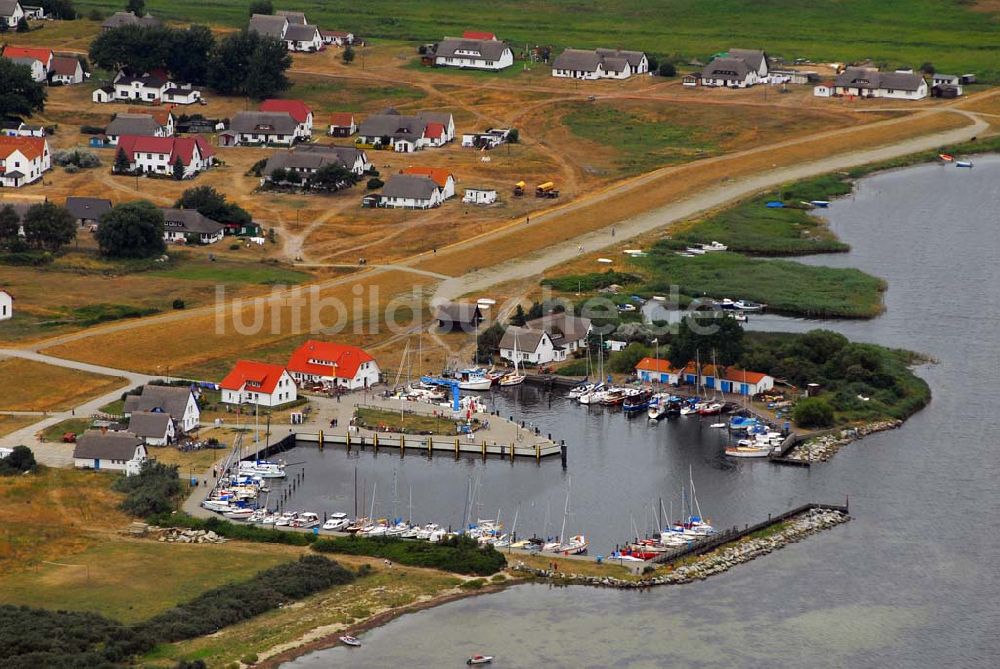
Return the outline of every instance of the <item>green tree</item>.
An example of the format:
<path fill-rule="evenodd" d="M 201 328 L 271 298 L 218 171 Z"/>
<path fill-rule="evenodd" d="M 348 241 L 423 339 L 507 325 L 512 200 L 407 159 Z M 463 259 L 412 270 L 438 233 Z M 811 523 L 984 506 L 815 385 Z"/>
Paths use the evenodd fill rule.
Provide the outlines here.
<path fill-rule="evenodd" d="M 175 180 L 179 181 L 183 179 L 184 175 L 185 167 L 183 161 L 178 154 L 172 166 L 172 175 Z"/>
<path fill-rule="evenodd" d="M 100 32 L 94 39 L 89 46 L 89 59 L 96 67 L 111 71 L 126 70 L 134 74 L 142 74 L 158 68 L 166 67 L 174 46 L 174 35 L 177 31 L 164 27 L 155 27 L 127 25 Z"/>
<path fill-rule="evenodd" d="M 30 31 L 30 27 L 28 22 L 26 18 L 22 17 L 17 23 L 16 32 L 21 33 L 25 33 Z"/>
<path fill-rule="evenodd" d="M 494 353 L 498 351 L 500 343 L 504 333 L 504 327 L 499 323 L 494 323 L 487 328 L 479 332 L 476 358 L 479 363 L 490 361 Z"/>
<path fill-rule="evenodd" d="M 682 367 L 698 357 L 699 353 L 703 364 L 711 364 L 714 358 L 719 365 L 729 366 L 739 361 L 744 352 L 744 331 L 737 321 L 727 314 L 717 315 L 714 311 L 704 315 L 691 314 L 682 319 L 676 335 L 671 339 L 669 359 L 673 366 Z"/>
<path fill-rule="evenodd" d="M 193 25 L 185 30 L 173 30 L 169 31 L 171 47 L 166 51 L 164 65 L 176 80 L 200 85 L 208 82 L 208 66 L 210 55 L 216 43 L 214 35 L 208 27 L 203 25 Z"/>
<path fill-rule="evenodd" d="M 259 14 L 270 15 L 274 13 L 274 8 L 271 0 L 253 0 L 249 5 L 249 15 Z"/>
<path fill-rule="evenodd" d="M 355 58 L 355 54 L 354 50 L 351 45 L 347 45 L 342 53 L 342 59 L 345 64 L 349 65 L 353 62 Z"/>
<path fill-rule="evenodd" d="M 525 312 L 522 305 L 518 304 L 514 313 L 510 319 L 510 324 L 519 327 L 524 326 L 527 320 Z"/>
<path fill-rule="evenodd" d="M 508 143 L 519 143 L 519 132 L 517 128 L 511 128 L 508 133 L 507 139 Z"/>
<path fill-rule="evenodd" d="M 623 350 L 610 356 L 609 363 L 607 367 L 610 371 L 625 374 L 633 373 L 637 364 L 644 358 L 651 355 L 651 351 L 647 346 L 637 343 L 631 343 Z"/>
<path fill-rule="evenodd" d="M 0 475 L 5 475 L 20 474 L 34 470 L 37 464 L 35 458 L 31 449 L 23 445 L 18 445 L 13 448 L 11 452 L 4 458 L 0 460 Z"/>
<path fill-rule="evenodd" d="M 8 58 L 0 58 L 0 119 L 12 116 L 29 116 L 36 111 L 43 111 L 46 98 L 46 91 L 42 83 L 33 81 L 30 70 L 27 66 L 18 64 Z"/>
<path fill-rule="evenodd" d="M 143 16 L 145 12 L 145 4 L 144 0 L 127 0 L 126 7 L 125 6 L 126 11 L 134 13 L 137 16 Z"/>
<path fill-rule="evenodd" d="M 131 164 L 127 155 L 123 148 L 119 147 L 117 150 L 113 167 L 113 172 L 118 173 L 126 173 L 131 169 Z"/>
<path fill-rule="evenodd" d="M 223 95 L 242 95 L 258 99 L 271 97 L 289 88 L 292 84 L 285 74 L 293 62 L 284 42 L 244 30 L 227 36 L 215 44 L 209 62 L 209 84 Z"/>
<path fill-rule="evenodd" d="M 234 223 L 243 226 L 252 223 L 252 215 L 241 207 L 233 203 L 227 201 L 225 196 L 212 187 L 206 185 L 185 190 L 174 206 L 178 208 L 195 209 L 204 216 L 221 223 Z"/>
<path fill-rule="evenodd" d="M 164 232 L 164 220 L 162 212 L 153 204 L 144 200 L 117 205 L 101 217 L 95 236 L 101 253 L 106 256 L 120 258 L 145 258 L 162 254 L 166 248 L 163 236 Z"/>
<path fill-rule="evenodd" d="M 658 76 L 667 77 L 675 77 L 677 73 L 676 71 L 676 67 L 673 63 L 668 61 L 660 64 L 657 70 Z"/>
<path fill-rule="evenodd" d="M 9 248 L 18 241 L 19 235 L 20 218 L 11 204 L 5 204 L 0 209 L 0 248 Z"/>
<path fill-rule="evenodd" d="M 56 252 L 74 240 L 76 235 L 76 222 L 66 208 L 49 202 L 32 205 L 24 215 L 23 225 L 27 242 L 35 248 Z"/>
<path fill-rule="evenodd" d="M 314 174 L 309 177 L 309 182 L 311 186 L 324 190 L 333 191 L 352 186 L 358 182 L 358 176 L 346 168 L 338 164 L 329 163 L 319 168 Z"/>
<path fill-rule="evenodd" d="M 798 426 L 808 428 L 821 428 L 833 425 L 834 419 L 834 412 L 832 407 L 826 399 L 821 397 L 810 397 L 799 400 L 796 404 L 793 411 L 793 419 Z"/>
<path fill-rule="evenodd" d="M 932 62 L 924 62 L 921 66 L 919 71 L 927 75 L 933 75 L 936 71 L 935 67 Z"/>

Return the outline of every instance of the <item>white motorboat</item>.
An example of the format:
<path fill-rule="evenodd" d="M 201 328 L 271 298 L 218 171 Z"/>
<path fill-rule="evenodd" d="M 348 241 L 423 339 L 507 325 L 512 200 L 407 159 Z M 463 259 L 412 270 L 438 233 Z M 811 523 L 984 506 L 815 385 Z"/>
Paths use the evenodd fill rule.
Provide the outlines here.
<path fill-rule="evenodd" d="M 490 664 L 494 660 L 493 656 L 485 655 L 474 655 L 465 661 L 467 665 L 479 665 Z"/>
<path fill-rule="evenodd" d="M 489 390 L 492 386 L 492 380 L 486 376 L 486 371 L 477 367 L 458 371 L 456 375 L 460 390 L 467 390 L 482 391 Z"/>
<path fill-rule="evenodd" d="M 725 251 L 729 248 L 727 246 L 717 241 L 713 241 L 709 244 L 702 244 L 702 250 L 709 252 L 714 252 Z"/>
<path fill-rule="evenodd" d="M 224 513 L 223 515 L 227 518 L 234 520 L 248 520 L 253 514 L 255 510 L 248 508 L 239 508 Z"/>
<path fill-rule="evenodd" d="M 292 522 L 298 517 L 298 512 L 284 512 L 277 518 L 275 522 L 275 526 L 290 526 Z"/>
<path fill-rule="evenodd" d="M 761 304 L 748 300 L 741 300 L 734 302 L 734 308 L 739 311 L 746 312 L 759 312 L 763 310 L 766 305 Z"/>
<path fill-rule="evenodd" d="M 328 531 L 344 531 L 351 523 L 350 519 L 343 513 L 338 512 L 331 515 L 325 523 L 323 524 L 322 529 Z"/>
<path fill-rule="evenodd" d="M 298 528 L 309 529 L 314 527 L 318 527 L 321 523 L 319 516 L 315 513 L 311 512 L 302 512 L 297 518 L 290 522 L 290 526 Z"/>
<path fill-rule="evenodd" d="M 715 306 L 725 310 L 731 310 L 736 309 L 736 302 L 729 298 L 725 298 L 715 303 Z"/>
<path fill-rule="evenodd" d="M 703 247 L 687 247 L 685 250 L 687 253 L 695 255 L 703 255 L 707 252 Z"/>
<path fill-rule="evenodd" d="M 668 408 L 668 396 L 661 393 L 657 393 L 651 398 L 647 412 L 648 418 L 652 420 L 660 420 L 666 415 Z"/>
<path fill-rule="evenodd" d="M 212 499 L 214 500 L 206 500 L 202 502 L 202 506 L 207 509 L 219 513 L 225 513 L 234 510 L 235 507 L 231 506 L 227 501 Z"/>
<path fill-rule="evenodd" d="M 362 646 L 362 642 L 355 637 L 348 635 L 339 636 L 339 640 L 347 646 L 358 647 Z"/>
<path fill-rule="evenodd" d="M 596 388 L 595 384 L 589 383 L 583 383 L 571 388 L 568 392 L 568 397 L 571 399 L 578 399 L 583 395 L 591 392 Z"/>

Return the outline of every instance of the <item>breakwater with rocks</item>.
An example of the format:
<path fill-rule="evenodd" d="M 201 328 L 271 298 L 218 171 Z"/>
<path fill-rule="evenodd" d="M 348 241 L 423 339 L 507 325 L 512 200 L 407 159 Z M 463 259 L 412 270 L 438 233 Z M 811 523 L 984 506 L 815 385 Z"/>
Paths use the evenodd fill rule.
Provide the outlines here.
<path fill-rule="evenodd" d="M 784 458 L 806 462 L 824 462 L 828 460 L 843 447 L 868 435 L 883 431 L 896 429 L 904 425 L 902 420 L 894 419 L 869 423 L 856 427 L 846 428 L 839 431 L 807 439 L 796 445 Z"/>
<path fill-rule="evenodd" d="M 513 566 L 512 571 L 550 580 L 556 583 L 632 589 L 681 584 L 704 579 L 802 540 L 808 536 L 846 522 L 851 519 L 846 510 L 823 508 L 812 508 L 769 528 L 762 536 L 748 535 L 677 566 L 668 562 L 666 573 L 653 573 L 647 578 L 632 580 L 534 568 L 517 561 Z M 573 564 L 567 560 L 564 564 Z M 644 570 L 654 566 L 650 564 Z"/>

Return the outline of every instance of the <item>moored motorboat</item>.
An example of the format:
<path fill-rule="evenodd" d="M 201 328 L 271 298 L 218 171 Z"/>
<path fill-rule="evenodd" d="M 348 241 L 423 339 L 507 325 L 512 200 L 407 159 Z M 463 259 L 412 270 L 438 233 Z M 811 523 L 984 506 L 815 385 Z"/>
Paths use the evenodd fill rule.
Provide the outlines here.
<path fill-rule="evenodd" d="M 487 376 L 485 370 L 478 368 L 471 368 L 458 371 L 455 376 L 457 378 L 460 390 L 477 390 L 481 391 L 490 389 L 494 381 Z"/>
<path fill-rule="evenodd" d="M 342 512 L 337 512 L 332 514 L 324 524 L 323 523 L 322 529 L 328 531 L 344 531 L 351 523 L 346 514 Z"/>
<path fill-rule="evenodd" d="M 730 457 L 745 458 L 760 458 L 767 457 L 770 453 L 772 449 L 770 445 L 742 439 L 734 446 L 725 447 L 725 455 Z"/>
<path fill-rule="evenodd" d="M 485 655 L 474 655 L 466 660 L 466 665 L 479 665 L 490 664 L 494 660 L 493 656 Z"/>
<path fill-rule="evenodd" d="M 360 647 L 362 644 L 360 640 L 355 637 L 348 635 L 344 635 L 337 638 L 346 645 L 354 647 Z"/>

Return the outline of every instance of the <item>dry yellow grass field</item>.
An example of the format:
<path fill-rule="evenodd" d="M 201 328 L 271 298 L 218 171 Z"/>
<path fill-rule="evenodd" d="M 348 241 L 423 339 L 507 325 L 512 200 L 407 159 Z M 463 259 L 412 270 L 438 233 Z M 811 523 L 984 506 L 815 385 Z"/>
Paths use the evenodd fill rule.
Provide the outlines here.
<path fill-rule="evenodd" d="M 109 377 L 18 358 L 0 359 L 0 379 L 15 381 L 7 384 L 0 404 L 0 409 L 11 411 L 44 411 L 67 410 L 90 398 L 109 392 L 125 385 L 125 380 L 119 377 Z"/>
<path fill-rule="evenodd" d="M 20 415 L 0 414 L 0 436 L 4 436 L 34 423 L 38 421 L 37 417 Z"/>

